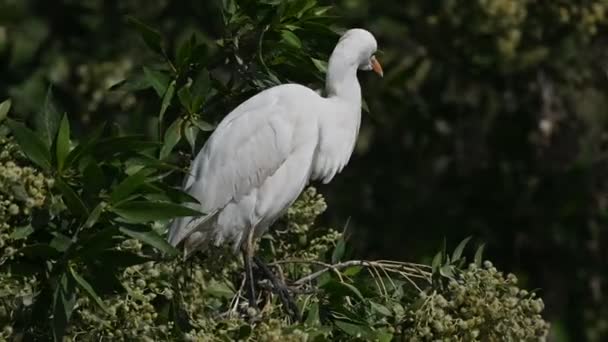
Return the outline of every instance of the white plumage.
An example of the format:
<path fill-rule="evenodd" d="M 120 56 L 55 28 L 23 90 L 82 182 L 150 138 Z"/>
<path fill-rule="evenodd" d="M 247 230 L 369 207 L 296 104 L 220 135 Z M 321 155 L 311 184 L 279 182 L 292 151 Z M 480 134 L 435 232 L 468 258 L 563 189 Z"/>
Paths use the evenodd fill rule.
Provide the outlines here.
<path fill-rule="evenodd" d="M 199 249 L 203 249 L 210 243 L 219 244 L 230 242 L 235 250 L 246 242 L 251 231 L 253 238 L 260 236 L 297 198 L 308 182 L 315 179 L 328 183 L 348 163 L 354 147 L 360 124 L 361 108 L 361 90 L 356 76 L 357 70 L 373 70 L 382 75 L 382 69 L 373 55 L 377 47 L 376 41 L 370 32 L 360 29 L 351 29 L 342 36 L 331 56 L 328 68 L 326 87 L 327 97 L 323 97 L 307 87 L 295 84 L 280 85 L 261 92 L 241 104 L 223 119 L 194 160 L 184 183 L 184 190 L 201 202 L 200 211 L 208 214 L 203 218 L 177 218 L 170 227 L 169 242 L 175 246 L 183 242 L 186 256 Z"/>

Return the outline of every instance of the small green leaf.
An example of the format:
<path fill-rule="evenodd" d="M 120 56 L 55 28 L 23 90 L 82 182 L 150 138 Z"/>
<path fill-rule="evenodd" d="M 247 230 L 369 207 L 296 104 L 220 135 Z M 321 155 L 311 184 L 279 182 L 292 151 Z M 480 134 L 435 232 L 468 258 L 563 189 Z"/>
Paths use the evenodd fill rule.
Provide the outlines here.
<path fill-rule="evenodd" d="M 129 75 L 127 79 L 118 82 L 110 86 L 109 90 L 114 91 L 133 92 L 142 90 L 151 87 L 151 85 L 144 73 L 142 69 L 138 69 Z"/>
<path fill-rule="evenodd" d="M 316 326 L 320 324 L 319 306 L 317 302 L 316 302 L 312 304 L 311 304 L 308 310 L 307 316 L 306 318 L 305 325 L 310 326 Z"/>
<path fill-rule="evenodd" d="M 302 47 L 302 43 L 300 39 L 293 32 L 286 30 L 282 30 L 281 33 L 282 39 L 289 45 L 294 48 L 299 49 Z"/>
<path fill-rule="evenodd" d="M 342 321 L 337 320 L 333 323 L 341 330 L 352 336 L 364 339 L 372 334 L 372 330 L 364 325 L 360 325 Z"/>
<path fill-rule="evenodd" d="M 370 301 L 371 308 L 375 311 L 384 316 L 391 316 L 392 314 L 391 312 L 386 306 Z"/>
<path fill-rule="evenodd" d="M 201 119 L 197 119 L 199 120 L 194 120 L 193 122 L 200 130 L 205 132 L 212 131 L 215 129 L 215 126 Z"/>
<path fill-rule="evenodd" d="M 163 238 L 150 228 L 126 227 L 120 227 L 119 231 L 128 236 L 138 240 L 151 246 L 171 256 L 174 256 L 178 254 L 177 250 L 172 246 Z"/>
<path fill-rule="evenodd" d="M 143 184 L 148 176 L 153 173 L 153 170 L 144 168 L 132 175 L 123 180 L 123 181 L 114 188 L 110 196 L 110 203 L 115 204 L 129 196 Z"/>
<path fill-rule="evenodd" d="M 88 196 L 96 196 L 104 187 L 106 183 L 106 179 L 103 171 L 97 161 L 91 158 L 87 165 L 82 173 L 83 176 L 82 181 L 83 181 L 84 193 Z"/>
<path fill-rule="evenodd" d="M 105 206 L 105 203 L 101 202 L 91 211 L 91 213 L 85 222 L 84 227 L 85 228 L 90 228 L 94 226 L 97 222 Z"/>
<path fill-rule="evenodd" d="M 49 151 L 39 136 L 29 129 L 23 124 L 14 120 L 8 119 L 7 123 L 21 149 L 30 160 L 41 167 L 46 170 L 50 169 L 51 165 Z"/>
<path fill-rule="evenodd" d="M 54 237 L 49 244 L 49 246 L 61 253 L 65 252 L 70 246 L 72 244 L 72 240 L 68 237 L 60 233 L 55 232 L 53 233 Z"/>
<path fill-rule="evenodd" d="M 59 171 L 63 171 L 64 162 L 69 152 L 70 146 L 70 129 L 69 122 L 67 118 L 67 114 L 64 114 L 59 129 L 56 140 L 56 150 L 57 166 Z"/>
<path fill-rule="evenodd" d="M 71 213 L 75 216 L 80 217 L 87 217 L 89 214 L 88 209 L 82 200 L 74 190 L 66 183 L 60 178 L 56 178 L 55 183 L 57 187 L 61 192 L 66 205 Z"/>
<path fill-rule="evenodd" d="M 461 241 L 454 251 L 452 255 L 452 262 L 457 261 L 462 255 L 463 251 L 467 244 L 471 239 L 472 237 L 470 236 Z"/>
<path fill-rule="evenodd" d="M 191 148 L 192 154 L 196 153 L 195 152 L 196 140 L 199 130 L 197 126 L 192 124 L 189 121 L 186 126 L 185 128 L 184 126 L 184 134 Z"/>
<path fill-rule="evenodd" d="M 172 100 L 175 92 L 176 81 L 174 79 L 169 85 L 169 86 L 163 97 L 163 98 L 159 115 L 159 122 L 162 123 L 163 121 L 164 115 Z"/>
<path fill-rule="evenodd" d="M 75 292 L 71 283 L 68 279 L 65 274 L 62 274 L 55 288 L 52 307 L 52 327 L 53 337 L 55 342 L 62 342 L 69 321 L 75 304 Z"/>
<path fill-rule="evenodd" d="M 202 213 L 184 206 L 172 203 L 164 202 L 138 201 L 132 201 L 130 202 L 122 203 L 117 206 L 112 208 L 112 211 L 116 213 L 126 220 L 133 222 L 148 222 L 158 220 L 162 220 L 171 219 L 176 217 L 197 216 L 203 215 Z"/>
<path fill-rule="evenodd" d="M 178 92 L 178 97 L 182 106 L 190 113 L 194 112 L 193 111 L 192 102 L 192 95 L 190 87 L 190 85 L 184 85 Z"/>
<path fill-rule="evenodd" d="M 311 58 L 311 60 L 317 69 L 324 74 L 328 72 L 327 71 L 328 66 L 327 62 L 319 60 L 320 59 Z"/>
<path fill-rule="evenodd" d="M 342 271 L 342 274 L 348 277 L 351 277 L 356 275 L 360 273 L 360 271 L 364 268 L 361 266 L 351 266 L 349 267 L 348 267 Z"/>
<path fill-rule="evenodd" d="M 481 244 L 477 250 L 474 257 L 474 263 L 479 267 L 483 266 L 482 265 L 483 259 L 483 254 L 485 246 L 485 244 Z"/>
<path fill-rule="evenodd" d="M 11 103 L 11 99 L 8 99 L 0 103 L 0 123 L 6 118 L 11 107 L 12 101 Z"/>
<path fill-rule="evenodd" d="M 364 298 L 360 291 L 354 286 L 348 283 L 337 281 L 333 279 L 318 287 L 323 289 L 330 295 L 334 297 L 354 296 L 363 301 Z"/>
<path fill-rule="evenodd" d="M 334 264 L 342 260 L 343 257 L 345 252 L 346 245 L 344 237 L 341 237 L 338 241 L 334 250 L 331 258 L 332 264 Z"/>
<path fill-rule="evenodd" d="M 235 292 L 227 283 L 223 282 L 219 282 L 214 279 L 211 279 L 206 288 L 205 291 L 212 296 L 220 298 L 230 299 L 234 296 Z"/>
<path fill-rule="evenodd" d="M 131 16 L 127 17 L 127 21 L 137 29 L 141 36 L 144 41 L 149 48 L 155 52 L 160 54 L 164 54 L 162 47 L 161 37 L 160 33 L 137 19 Z"/>
<path fill-rule="evenodd" d="M 79 144 L 73 149 L 69 153 L 66 158 L 64 164 L 64 169 L 76 164 L 80 161 L 81 158 L 89 153 L 103 133 L 104 129 L 104 125 L 101 125 L 95 129 L 92 134 L 89 135 L 88 138 Z"/>
<path fill-rule="evenodd" d="M 163 98 L 163 97 L 167 91 L 167 88 L 170 82 L 170 78 L 168 74 L 160 71 L 150 69 L 146 67 L 143 67 L 145 77 L 149 83 L 155 90 L 159 98 Z"/>
<path fill-rule="evenodd" d="M 58 132 L 60 119 L 60 115 L 54 102 L 51 87 L 49 87 L 47 93 L 42 109 L 34 116 L 34 126 L 39 137 L 46 147 L 49 151 Z"/>
<path fill-rule="evenodd" d="M 11 233 L 10 238 L 15 240 L 24 239 L 28 237 L 34 230 L 32 226 L 29 223 L 28 225 L 19 227 L 16 227 L 14 231 Z"/>
<path fill-rule="evenodd" d="M 83 289 L 86 293 L 101 309 L 107 313 L 109 313 L 109 311 L 103 300 L 99 297 L 94 289 L 89 282 L 88 282 L 71 267 L 70 268 L 70 272 L 73 278 L 82 290 Z"/>
<path fill-rule="evenodd" d="M 434 274 L 438 271 L 440 266 L 441 266 L 442 260 L 442 253 L 440 250 L 434 257 L 432 261 L 432 271 Z"/>
<path fill-rule="evenodd" d="M 160 154 L 160 159 L 164 159 L 170 154 L 174 147 L 178 144 L 181 139 L 181 127 L 183 122 L 183 118 L 177 118 L 169 127 L 165 133 L 164 139 L 164 143 L 161 149 Z"/>
<path fill-rule="evenodd" d="M 208 70 L 206 69 L 201 69 L 193 83 L 192 90 L 193 97 L 192 110 L 198 112 L 205 101 L 208 93 L 211 87 L 211 82 Z"/>

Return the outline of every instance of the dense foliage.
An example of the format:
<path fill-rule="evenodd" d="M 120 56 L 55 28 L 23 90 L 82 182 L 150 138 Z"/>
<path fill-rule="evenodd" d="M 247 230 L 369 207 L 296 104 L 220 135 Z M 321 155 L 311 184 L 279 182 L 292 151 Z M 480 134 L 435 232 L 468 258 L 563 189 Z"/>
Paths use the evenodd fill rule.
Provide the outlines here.
<path fill-rule="evenodd" d="M 204 259 L 185 265 L 166 256 L 176 253 L 158 238 L 173 210 L 141 223 L 152 209 L 141 207 L 142 201 L 173 209 L 188 198 L 171 187 L 177 185 L 193 151 L 198 149 L 223 114 L 257 90 L 290 80 L 321 89 L 326 59 L 342 27 L 364 26 L 379 38 L 386 78 L 377 81 L 361 74 L 367 109 L 355 155 L 345 173 L 323 189 L 331 208 L 321 218 L 322 226 L 343 226 L 349 216 L 348 240 L 357 258 L 415 260 L 431 265 L 433 252 L 444 237 L 452 244 L 471 234 L 487 242 L 491 260 L 517 275 L 522 288 L 541 288 L 553 329 L 551 336 L 559 340 L 602 340 L 606 333 L 606 250 L 599 247 L 606 242 L 605 217 L 606 205 L 605 160 L 606 122 L 604 118 L 606 0 L 541 2 L 526 0 L 477 1 L 315 0 L 214 1 L 176 2 L 163 0 L 83 1 L 0 0 L 0 100 L 12 98 L 11 119 L 3 121 L 0 152 L 2 280 L 2 297 L 17 296 L 20 301 L 3 300 L 2 319 L 18 332 L 37 321 L 29 308 L 38 298 L 52 298 L 41 307 L 52 308 L 55 303 L 74 308 L 67 334 L 77 336 L 83 332 L 105 336 L 113 329 L 142 332 L 155 339 L 175 331 L 169 323 L 174 312 L 190 325 L 179 326 L 182 332 L 234 337 L 241 328 L 243 334 L 309 334 L 306 325 L 288 328 L 281 310 L 272 304 L 252 332 L 243 327 L 250 320 L 239 314 L 218 317 L 209 313 L 230 312 L 228 295 L 212 297 L 220 302 L 173 311 L 163 304 L 178 292 L 165 279 L 193 279 L 184 299 L 219 283 L 220 293 L 229 287 L 232 300 L 242 280 L 236 258 L 224 255 L 220 274 Z M 365 300 L 348 299 L 358 310 L 354 322 L 361 336 L 407 336 L 436 337 L 475 331 L 514 336 L 523 331 L 542 334 L 546 326 L 537 316 L 538 299 L 509 290 L 514 279 L 480 266 L 470 270 L 467 262 L 452 276 L 470 286 L 482 280 L 489 292 L 464 291 L 471 301 L 456 301 L 460 290 L 431 277 L 418 284 L 430 299 L 414 304 L 417 290 L 412 286 L 397 299 L 384 300 L 375 284 L 370 292 L 357 288 Z M 261 242 L 261 253 L 268 262 L 296 258 L 330 263 L 340 237 L 311 224 L 321 209 L 304 199 L 285 223 L 290 229 L 277 228 Z M 452 306 L 498 299 L 495 309 L 526 325 L 519 328 L 458 316 Z M 342 336 L 329 301 L 319 303 L 319 321 L 328 337 Z M 78 254 L 89 235 L 108 228 L 111 238 L 85 256 Z M 16 275 L 10 263 L 21 262 L 19 250 L 30 246 L 34 267 Z M 287 271 L 292 282 L 325 267 L 317 264 L 301 264 Z M 315 310 L 306 294 L 298 296 L 304 316 Z M 102 286 L 92 289 L 112 316 L 106 316 L 85 284 Z M 492 316 L 492 312 L 471 304 L 471 312 Z M 40 139 L 36 140 L 20 122 L 25 121 Z M 143 292 L 143 297 L 128 297 L 129 290 Z M 47 96 L 49 83 L 57 105 Z M 126 316 L 125 307 L 139 317 Z M 421 325 L 397 324 L 413 320 Z M 370 301 L 365 310 L 356 305 Z M 433 330 L 440 322 L 444 331 Z M 0 115 L 10 106 L 2 104 Z"/>

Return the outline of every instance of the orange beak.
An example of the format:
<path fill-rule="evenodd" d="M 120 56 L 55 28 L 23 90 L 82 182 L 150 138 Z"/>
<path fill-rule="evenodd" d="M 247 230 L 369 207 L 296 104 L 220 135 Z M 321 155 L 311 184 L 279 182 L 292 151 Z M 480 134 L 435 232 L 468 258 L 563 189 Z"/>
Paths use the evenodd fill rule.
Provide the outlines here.
<path fill-rule="evenodd" d="M 372 56 L 371 58 L 371 62 L 373 71 L 379 75 L 381 77 L 383 77 L 383 70 L 381 65 L 378 61 L 375 56 Z"/>

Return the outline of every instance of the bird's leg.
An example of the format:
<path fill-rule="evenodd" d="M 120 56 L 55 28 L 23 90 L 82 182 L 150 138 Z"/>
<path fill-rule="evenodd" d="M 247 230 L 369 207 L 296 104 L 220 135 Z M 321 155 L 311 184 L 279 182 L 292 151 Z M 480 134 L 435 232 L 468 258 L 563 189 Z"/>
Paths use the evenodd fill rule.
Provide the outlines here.
<path fill-rule="evenodd" d="M 267 278 L 271 281 L 272 285 L 280 299 L 287 312 L 294 321 L 301 321 L 301 316 L 299 312 L 298 308 L 291 294 L 289 289 L 283 280 L 278 279 L 275 275 L 264 262 L 258 256 L 254 257 L 254 261 L 258 268 L 265 274 Z"/>
<path fill-rule="evenodd" d="M 248 298 L 249 306 L 257 309 L 254 278 L 253 275 L 252 261 L 253 255 L 253 233 L 254 229 L 252 227 L 248 233 L 247 239 L 244 245 L 243 250 L 243 257 L 246 275 L 246 282 Z"/>

